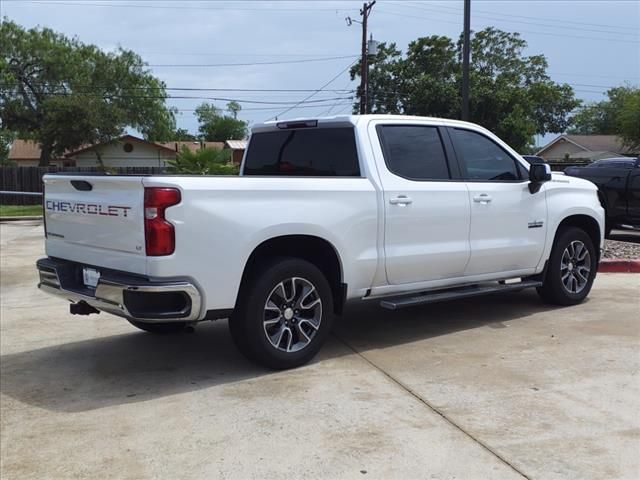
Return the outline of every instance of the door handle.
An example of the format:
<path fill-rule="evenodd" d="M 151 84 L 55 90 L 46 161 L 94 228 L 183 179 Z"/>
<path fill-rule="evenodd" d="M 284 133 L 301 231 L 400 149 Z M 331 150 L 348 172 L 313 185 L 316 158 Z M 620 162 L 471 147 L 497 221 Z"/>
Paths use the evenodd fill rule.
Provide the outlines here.
<path fill-rule="evenodd" d="M 477 203 L 486 204 L 490 203 L 492 201 L 492 197 L 489 195 L 485 193 L 481 194 L 473 197 L 473 201 Z"/>
<path fill-rule="evenodd" d="M 391 199 L 390 198 L 389 203 L 393 205 L 399 205 L 404 206 L 412 203 L 412 199 L 409 197 L 404 195 L 400 195 Z"/>

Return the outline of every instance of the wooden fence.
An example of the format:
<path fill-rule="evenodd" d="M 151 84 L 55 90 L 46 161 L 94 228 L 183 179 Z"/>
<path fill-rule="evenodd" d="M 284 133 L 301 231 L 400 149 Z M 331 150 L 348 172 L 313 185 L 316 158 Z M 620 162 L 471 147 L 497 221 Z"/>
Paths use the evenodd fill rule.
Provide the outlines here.
<path fill-rule="evenodd" d="M 99 169 L 94 167 L 0 167 L 0 191 L 33 192 L 43 192 L 43 187 L 42 178 L 44 174 L 57 172 L 60 173 L 98 173 L 103 172 Z M 0 198 L 0 203 L 7 205 L 33 205 L 40 204 L 42 200 L 41 196 L 14 195 L 2 194 Z M 166 167 L 123 167 L 110 170 L 109 174 L 162 174 L 166 173 Z"/>
<path fill-rule="evenodd" d="M 56 172 L 97 173 L 102 171 L 94 167 L 0 167 L 0 191 L 33 192 L 43 192 L 42 176 L 46 173 Z M 0 203 L 7 205 L 33 205 L 41 203 L 41 197 L 37 196 L 15 195 L 2 194 L 0 198 Z M 123 167 L 111 169 L 110 174 L 166 174 L 166 167 Z M 552 171 L 561 171 L 570 166 L 577 166 L 586 165 L 587 162 L 574 163 L 562 162 L 554 162 L 550 164 Z"/>

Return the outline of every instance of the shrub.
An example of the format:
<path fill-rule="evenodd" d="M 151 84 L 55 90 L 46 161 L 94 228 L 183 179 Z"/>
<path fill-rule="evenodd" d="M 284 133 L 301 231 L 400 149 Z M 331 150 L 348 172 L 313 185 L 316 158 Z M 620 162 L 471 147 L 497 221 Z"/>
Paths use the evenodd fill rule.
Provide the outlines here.
<path fill-rule="evenodd" d="M 183 146 L 181 151 L 177 155 L 176 160 L 169 161 L 169 172 L 174 173 L 204 175 L 237 175 L 239 172 L 239 166 L 231 162 L 231 150 L 208 148 L 200 149 L 194 152 Z"/>

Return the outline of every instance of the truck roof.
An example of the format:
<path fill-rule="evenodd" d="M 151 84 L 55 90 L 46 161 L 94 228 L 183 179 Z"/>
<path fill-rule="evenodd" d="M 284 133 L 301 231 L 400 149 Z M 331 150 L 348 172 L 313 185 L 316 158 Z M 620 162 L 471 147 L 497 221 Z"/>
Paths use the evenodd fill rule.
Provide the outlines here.
<path fill-rule="evenodd" d="M 433 117 L 405 115 L 389 114 L 367 114 L 365 115 L 342 115 L 315 117 L 301 117 L 273 120 L 256 124 L 251 128 L 252 132 L 286 128 L 300 128 L 304 126 L 310 127 L 349 124 L 355 125 L 363 121 L 376 120 L 385 120 L 430 121 L 451 126 L 471 126 L 478 127 L 478 125 L 468 122 L 452 119 Z"/>

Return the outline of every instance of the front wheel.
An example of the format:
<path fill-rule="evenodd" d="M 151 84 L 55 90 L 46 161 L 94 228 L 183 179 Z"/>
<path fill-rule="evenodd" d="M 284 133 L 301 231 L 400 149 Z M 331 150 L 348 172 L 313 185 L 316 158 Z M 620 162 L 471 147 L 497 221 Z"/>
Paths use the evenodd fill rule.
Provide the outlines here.
<path fill-rule="evenodd" d="M 590 292 L 597 270 L 597 259 L 593 242 L 587 233 L 581 229 L 574 227 L 566 227 L 559 231 L 552 249 L 543 285 L 537 289 L 540 296 L 548 303 L 565 306 L 574 305 L 582 302 Z"/>
<path fill-rule="evenodd" d="M 234 313 L 229 321 L 231 334 L 239 350 L 249 359 L 272 369 L 285 369 L 299 366 L 311 360 L 318 352 L 330 331 L 333 318 L 333 299 L 330 287 L 323 273 L 314 265 L 304 260 L 293 258 L 280 258 L 269 263 L 253 273 L 243 286 Z"/>

